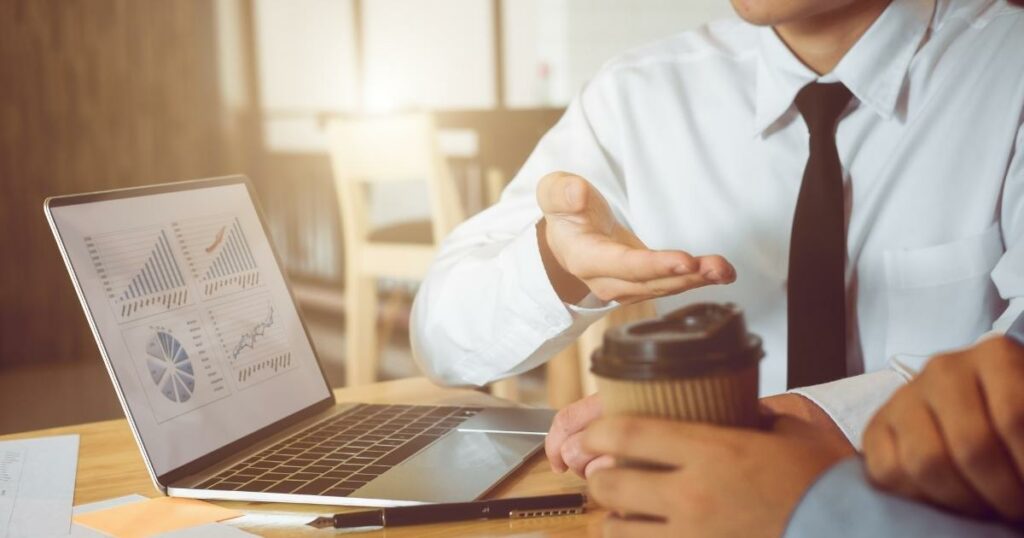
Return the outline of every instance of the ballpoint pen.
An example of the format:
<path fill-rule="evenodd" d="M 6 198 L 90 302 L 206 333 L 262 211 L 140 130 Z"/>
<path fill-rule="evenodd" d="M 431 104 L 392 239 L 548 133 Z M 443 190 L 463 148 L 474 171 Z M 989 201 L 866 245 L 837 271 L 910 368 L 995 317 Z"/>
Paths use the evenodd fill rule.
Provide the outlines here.
<path fill-rule="evenodd" d="M 307 524 L 317 528 L 388 527 L 480 519 L 514 519 L 561 515 L 580 514 L 585 511 L 586 496 L 582 494 L 564 494 L 556 495 L 500 499 L 458 503 L 446 503 L 386 508 L 320 517 Z"/>

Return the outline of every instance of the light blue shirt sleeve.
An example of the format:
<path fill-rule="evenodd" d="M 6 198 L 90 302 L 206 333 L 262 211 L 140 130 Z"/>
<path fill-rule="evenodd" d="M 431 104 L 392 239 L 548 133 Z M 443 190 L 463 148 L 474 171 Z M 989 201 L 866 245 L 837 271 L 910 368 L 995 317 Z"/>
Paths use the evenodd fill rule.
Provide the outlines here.
<path fill-rule="evenodd" d="M 1006 336 L 1014 340 L 1024 346 L 1024 315 L 1022 313 L 1006 332 Z"/>
<path fill-rule="evenodd" d="M 908 538 L 1017 537 L 1024 536 L 1021 529 L 1016 530 L 1004 525 L 957 516 L 930 506 L 881 492 L 869 485 L 861 458 L 851 458 L 836 465 L 822 476 L 808 491 L 791 516 L 784 538 L 870 538 L 890 536 Z"/>

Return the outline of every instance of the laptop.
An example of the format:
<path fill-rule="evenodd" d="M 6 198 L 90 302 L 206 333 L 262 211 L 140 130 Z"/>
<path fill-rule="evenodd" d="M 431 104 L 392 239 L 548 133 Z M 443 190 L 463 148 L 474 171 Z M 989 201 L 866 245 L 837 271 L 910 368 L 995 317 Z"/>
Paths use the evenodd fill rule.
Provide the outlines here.
<path fill-rule="evenodd" d="M 476 500 L 540 449 L 554 413 L 550 410 L 496 407 L 381 405 L 336 402 L 302 321 L 248 178 L 233 176 L 46 199 L 45 212 L 139 448 L 156 487 L 167 495 L 191 498 L 382 507 Z"/>

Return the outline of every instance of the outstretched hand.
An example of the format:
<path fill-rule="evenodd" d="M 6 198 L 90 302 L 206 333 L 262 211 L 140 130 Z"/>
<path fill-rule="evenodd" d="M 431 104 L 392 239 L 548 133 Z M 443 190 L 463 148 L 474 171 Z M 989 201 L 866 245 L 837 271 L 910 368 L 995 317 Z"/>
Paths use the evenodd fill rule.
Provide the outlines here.
<path fill-rule="evenodd" d="M 544 217 L 538 225 L 538 240 L 546 271 L 556 291 L 564 302 L 576 303 L 590 292 L 603 301 L 614 300 L 624 304 L 670 295 L 712 284 L 726 284 L 735 281 L 735 270 L 722 256 L 693 256 L 681 250 L 651 250 L 632 232 L 617 221 L 604 197 L 582 177 L 557 171 L 542 178 L 537 187 L 537 200 Z"/>

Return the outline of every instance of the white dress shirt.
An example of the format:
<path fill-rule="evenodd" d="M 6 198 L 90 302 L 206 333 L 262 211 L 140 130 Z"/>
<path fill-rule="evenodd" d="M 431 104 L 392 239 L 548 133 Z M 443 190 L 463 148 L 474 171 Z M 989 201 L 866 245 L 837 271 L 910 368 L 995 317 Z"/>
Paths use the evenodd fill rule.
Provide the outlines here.
<path fill-rule="evenodd" d="M 792 216 L 809 151 L 807 126 L 793 104 L 796 93 L 808 83 L 842 81 L 856 97 L 837 127 L 836 140 L 847 186 L 848 374 L 860 376 L 799 391 L 824 408 L 856 445 L 866 420 L 903 380 L 905 374 L 889 366 L 893 357 L 914 366 L 916 358 L 970 344 L 989 331 L 1005 330 L 1024 308 L 1024 11 L 999 0 L 895 0 L 830 74 L 818 76 L 797 59 L 771 28 L 753 26 L 738 20 L 713 24 L 622 55 L 600 71 L 542 140 L 497 204 L 466 222 L 447 238 L 416 299 L 412 327 L 414 352 L 424 371 L 441 383 L 479 385 L 538 366 L 578 336 L 585 327 L 616 304 L 565 305 L 554 292 L 539 256 L 535 227 L 541 216 L 534 194 L 539 178 L 553 171 L 568 171 L 586 178 L 604 195 L 617 217 L 651 248 L 724 255 L 738 271 L 736 283 L 695 290 L 657 300 L 659 313 L 698 301 L 734 302 L 744 309 L 749 328 L 763 338 L 766 356 L 761 365 L 761 394 L 785 391 L 787 366 L 786 283 Z"/>

